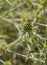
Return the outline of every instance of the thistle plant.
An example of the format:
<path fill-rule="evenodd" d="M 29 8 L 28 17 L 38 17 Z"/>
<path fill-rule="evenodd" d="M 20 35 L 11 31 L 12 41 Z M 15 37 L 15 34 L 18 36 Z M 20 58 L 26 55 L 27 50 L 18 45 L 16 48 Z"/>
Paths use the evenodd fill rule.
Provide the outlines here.
<path fill-rule="evenodd" d="M 36 0 L 26 0 L 28 1 L 24 0 L 14 0 L 16 1 L 12 0 L 5 0 L 3 1 L 4 0 L 0 1 L 1 12 L 0 15 L 0 65 L 47 65 L 47 0 L 38 0 L 40 1 Z"/>

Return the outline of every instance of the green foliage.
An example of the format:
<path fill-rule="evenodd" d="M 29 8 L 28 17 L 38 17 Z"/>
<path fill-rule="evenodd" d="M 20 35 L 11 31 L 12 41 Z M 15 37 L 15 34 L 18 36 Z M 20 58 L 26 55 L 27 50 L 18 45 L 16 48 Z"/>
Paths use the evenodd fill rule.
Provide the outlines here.
<path fill-rule="evenodd" d="M 47 65 L 47 0 L 1 0 L 0 3 L 0 60 L 1 64 L 0 65 Z"/>
<path fill-rule="evenodd" d="M 45 7 L 47 4 L 47 0 L 42 0 L 41 4 Z"/>
<path fill-rule="evenodd" d="M 7 13 L 6 17 L 9 18 L 13 18 L 14 17 L 12 12 L 8 12 L 10 13 Z"/>
<path fill-rule="evenodd" d="M 23 43 L 28 44 L 30 43 L 30 38 L 26 36 L 23 38 Z"/>
<path fill-rule="evenodd" d="M 0 43 L 0 49 L 4 50 L 3 51 L 7 50 L 8 46 L 5 41 L 1 40 Z"/>
<path fill-rule="evenodd" d="M 5 65 L 11 65 L 11 62 L 10 61 L 6 61 Z"/>

